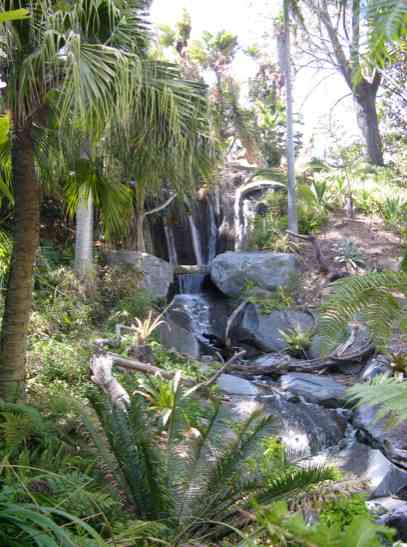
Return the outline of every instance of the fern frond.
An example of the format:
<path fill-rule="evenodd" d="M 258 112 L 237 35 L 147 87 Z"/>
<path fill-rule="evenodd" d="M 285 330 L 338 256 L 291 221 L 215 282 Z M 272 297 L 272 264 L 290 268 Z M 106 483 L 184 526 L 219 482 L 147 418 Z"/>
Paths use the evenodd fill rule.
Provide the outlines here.
<path fill-rule="evenodd" d="M 407 419 L 407 383 L 394 378 L 388 377 L 382 375 L 373 379 L 372 383 L 357 384 L 353 386 L 348 390 L 349 398 L 359 406 L 365 404 L 377 407 L 375 410 L 375 420 L 379 420 L 384 418 L 387 422 L 395 423 L 399 423 Z"/>
<path fill-rule="evenodd" d="M 333 294 L 321 308 L 320 329 L 322 348 L 327 352 L 333 349 L 338 339 L 338 333 L 344 333 L 349 323 L 359 314 L 366 323 L 373 340 L 379 348 L 389 340 L 395 322 L 403 316 L 403 307 L 400 301 L 399 295 L 407 296 L 407 274 L 403 272 L 385 272 L 383 273 L 370 273 L 366 275 L 342 279 L 332 284 Z"/>

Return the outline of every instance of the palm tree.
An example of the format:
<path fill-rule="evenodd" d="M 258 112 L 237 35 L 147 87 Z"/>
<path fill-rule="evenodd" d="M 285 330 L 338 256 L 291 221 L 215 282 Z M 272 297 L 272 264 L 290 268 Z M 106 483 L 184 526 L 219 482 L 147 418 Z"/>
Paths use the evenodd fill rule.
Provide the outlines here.
<path fill-rule="evenodd" d="M 36 141 L 42 128 L 47 128 L 51 110 L 58 116 L 61 128 L 68 115 L 75 119 L 81 119 L 90 133 L 100 134 L 111 114 L 124 114 L 132 106 L 129 100 L 137 97 L 143 73 L 141 55 L 146 42 L 146 31 L 143 21 L 144 10 L 149 5 L 148 1 L 84 0 L 62 4 L 45 1 L 4 1 L 0 2 L 0 10 L 11 8 L 27 8 L 30 12 L 30 19 L 3 23 L 4 53 L 0 62 L 7 79 L 5 103 L 11 114 L 13 127 L 11 155 L 15 204 L 14 243 L 3 321 L 0 352 L 0 398 L 15 400 L 23 394 L 25 370 L 25 345 L 32 300 L 32 272 L 39 241 L 41 186 L 35 167 Z"/>

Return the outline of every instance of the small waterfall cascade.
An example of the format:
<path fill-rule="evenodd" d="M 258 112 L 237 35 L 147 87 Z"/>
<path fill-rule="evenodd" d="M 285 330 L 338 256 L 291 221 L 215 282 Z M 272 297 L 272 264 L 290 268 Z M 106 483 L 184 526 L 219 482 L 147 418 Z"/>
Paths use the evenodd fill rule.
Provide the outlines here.
<path fill-rule="evenodd" d="M 205 287 L 205 283 L 207 280 L 208 275 L 204 272 L 193 272 L 189 273 L 181 273 L 177 274 L 176 278 L 177 282 L 177 292 L 180 294 L 200 294 L 204 291 Z"/>
<path fill-rule="evenodd" d="M 192 241 L 193 248 L 197 265 L 200 266 L 204 265 L 204 261 L 203 257 L 202 246 L 199 231 L 196 224 L 192 214 L 188 216 L 188 221 L 190 226 Z"/>
<path fill-rule="evenodd" d="M 164 231 L 167 244 L 168 256 L 170 264 L 174 265 L 178 265 L 178 260 L 174 233 L 172 227 L 165 220 L 163 224 L 164 228 Z"/>

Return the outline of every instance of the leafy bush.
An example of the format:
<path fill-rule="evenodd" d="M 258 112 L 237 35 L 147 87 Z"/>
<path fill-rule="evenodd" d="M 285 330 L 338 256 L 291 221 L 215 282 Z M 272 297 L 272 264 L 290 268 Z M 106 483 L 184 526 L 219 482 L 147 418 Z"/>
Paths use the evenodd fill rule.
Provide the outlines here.
<path fill-rule="evenodd" d="M 350 496 L 339 496 L 337 499 L 327 502 L 320 514 L 320 520 L 328 526 L 332 526 L 339 527 L 342 531 L 349 525 L 351 524 L 355 517 L 361 516 L 368 520 L 373 521 L 373 518 L 369 514 L 366 504 L 366 496 L 359 494 L 354 494 Z"/>
<path fill-rule="evenodd" d="M 301 514 L 289 514 L 286 502 L 278 502 L 266 508 L 257 506 L 256 517 L 257 527 L 253 525 L 254 531 L 250 536 L 235 544 L 239 547 L 254 547 L 258 545 L 271 545 L 275 547 L 331 547 L 381 547 L 384 541 L 391 541 L 394 537 L 394 533 L 391 529 L 373 523 L 370 517 L 363 514 L 358 514 L 341 527 L 338 523 L 333 522 L 329 525 L 323 521 L 311 525 L 306 522 Z M 340 512 L 340 504 L 337 511 Z"/>

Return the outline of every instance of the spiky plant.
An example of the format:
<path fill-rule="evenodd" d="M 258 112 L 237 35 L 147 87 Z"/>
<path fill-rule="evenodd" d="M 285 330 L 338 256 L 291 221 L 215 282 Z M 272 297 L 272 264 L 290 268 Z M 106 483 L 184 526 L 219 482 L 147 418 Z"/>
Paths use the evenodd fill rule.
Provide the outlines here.
<path fill-rule="evenodd" d="M 187 397 L 183 396 L 179 388 L 174 398 L 172 411 L 165 430 L 159 431 L 155 430 L 148 413 L 144 397 L 137 393 L 133 395 L 128 413 L 111 407 L 110 403 L 97 392 L 92 392 L 91 399 L 109 445 L 107 451 L 105 440 L 99 436 L 89 419 L 84 418 L 104 460 L 114 458 L 110 465 L 118 470 L 118 482 L 123 485 L 138 519 L 162 524 L 161 536 L 150 540 L 149 546 L 164 540 L 174 546 L 197 541 L 204 542 L 218 542 L 234 528 L 243 526 L 248 523 L 247 514 L 253 502 L 269 503 L 277 499 L 290 497 L 318 482 L 335 478 L 334 472 L 327 468 L 313 468 L 301 469 L 271 457 L 268 468 L 261 466 L 254 469 L 247 464 L 249 456 L 255 454 L 260 440 L 265 437 L 270 420 L 255 412 L 233 432 L 232 440 L 228 442 L 224 440 L 226 436 L 220 425 L 220 406 L 210 411 L 204 425 L 195 423 L 192 429 L 184 412 Z"/>

